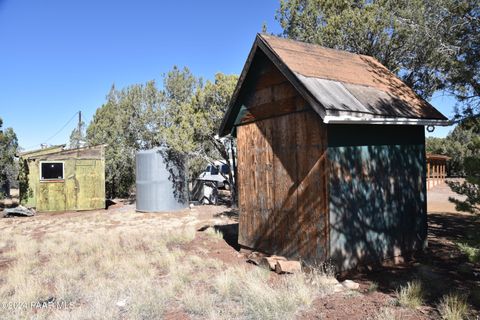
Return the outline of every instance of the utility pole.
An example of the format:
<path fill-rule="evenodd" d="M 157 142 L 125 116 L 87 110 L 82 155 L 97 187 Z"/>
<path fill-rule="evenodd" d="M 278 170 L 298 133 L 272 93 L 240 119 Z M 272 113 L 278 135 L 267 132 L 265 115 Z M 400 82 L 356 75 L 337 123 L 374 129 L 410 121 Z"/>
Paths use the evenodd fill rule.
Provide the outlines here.
<path fill-rule="evenodd" d="M 76 148 L 78 148 L 82 147 L 82 141 L 81 120 L 82 122 L 81 115 L 81 111 L 79 111 L 78 114 L 78 130 L 77 135 L 78 133 L 78 139 Z"/>
<path fill-rule="evenodd" d="M 80 137 L 81 134 L 81 111 L 79 111 L 78 114 L 78 133 Z"/>

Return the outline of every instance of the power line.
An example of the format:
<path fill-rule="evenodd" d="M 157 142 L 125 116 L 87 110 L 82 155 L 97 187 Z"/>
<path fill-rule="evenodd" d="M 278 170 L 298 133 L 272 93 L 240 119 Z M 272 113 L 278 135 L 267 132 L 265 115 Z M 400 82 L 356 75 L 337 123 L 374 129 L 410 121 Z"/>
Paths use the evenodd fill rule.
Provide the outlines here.
<path fill-rule="evenodd" d="M 53 135 L 49 138 L 42 142 L 42 143 L 46 143 L 50 141 L 54 138 L 66 128 L 77 115 L 81 111 L 77 111 L 60 129 Z M 42 144 L 36 144 L 32 146 L 26 148 L 27 150 L 36 146 L 41 145 Z"/>
<path fill-rule="evenodd" d="M 79 111 L 75 113 L 65 125 L 52 136 L 43 142 L 43 143 L 47 143 L 48 142 L 55 137 L 62 131 L 63 131 L 68 124 L 72 121 L 79 112 Z"/>

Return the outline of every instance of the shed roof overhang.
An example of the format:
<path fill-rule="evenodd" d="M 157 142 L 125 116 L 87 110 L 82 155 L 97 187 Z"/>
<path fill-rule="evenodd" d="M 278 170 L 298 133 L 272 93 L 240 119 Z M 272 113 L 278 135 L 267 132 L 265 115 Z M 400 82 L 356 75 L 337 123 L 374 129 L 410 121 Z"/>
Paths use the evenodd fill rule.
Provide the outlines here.
<path fill-rule="evenodd" d="M 427 161 L 432 160 L 436 160 L 447 161 L 451 159 L 451 157 L 445 155 L 435 154 L 427 153 L 426 156 Z"/>
<path fill-rule="evenodd" d="M 40 155 L 44 155 L 59 152 L 63 150 L 66 146 L 66 144 L 62 144 L 60 145 L 55 145 L 45 148 L 38 149 L 22 152 L 21 152 L 15 155 L 18 157 L 27 158 L 31 158 Z"/>
<path fill-rule="evenodd" d="M 245 81 L 250 71 L 253 61 L 258 50 L 262 51 L 309 104 L 322 119 L 324 123 L 335 124 L 376 124 L 431 125 L 445 126 L 450 124 L 448 119 L 427 102 L 418 96 L 398 78 L 372 57 L 364 56 L 271 36 L 258 34 L 250 51 L 228 108 L 220 126 L 219 135 L 224 136 L 232 132 L 245 107 L 242 103 L 240 97 L 245 88 Z M 351 64 L 351 69 L 355 70 L 354 75 L 341 76 L 336 74 L 337 68 L 340 73 L 343 69 L 344 64 Z M 359 80 L 354 79 L 357 74 Z"/>
<path fill-rule="evenodd" d="M 70 149 L 65 149 L 66 143 L 61 145 L 51 146 L 51 147 L 24 152 L 17 155 L 18 157 L 26 159 L 36 159 L 41 158 L 46 156 L 59 155 L 65 154 L 65 155 L 82 152 L 94 149 L 99 149 L 104 148 L 108 146 L 108 144 L 102 144 L 91 146 L 86 146 L 78 148 Z"/>

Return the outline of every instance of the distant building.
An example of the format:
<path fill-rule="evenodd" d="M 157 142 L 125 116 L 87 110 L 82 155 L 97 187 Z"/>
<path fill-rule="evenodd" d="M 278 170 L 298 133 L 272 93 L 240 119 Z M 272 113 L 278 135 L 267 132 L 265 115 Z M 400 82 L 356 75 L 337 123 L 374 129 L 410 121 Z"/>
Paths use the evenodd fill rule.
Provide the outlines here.
<path fill-rule="evenodd" d="M 331 261 L 341 269 L 349 269 L 360 263 L 378 261 L 405 255 L 425 247 L 427 234 L 426 193 L 425 125 L 448 125 L 448 119 L 427 102 L 416 95 L 413 90 L 372 57 L 361 55 L 267 35 L 258 35 L 254 43 L 221 126 L 219 136 L 231 134 L 237 138 L 239 223 L 239 245 L 272 254 L 278 254 L 312 263 Z"/>
<path fill-rule="evenodd" d="M 427 176 L 427 191 L 434 187 L 440 184 L 445 184 L 446 174 L 447 161 L 451 159 L 450 157 L 444 155 L 434 154 L 426 154 Z"/>
<path fill-rule="evenodd" d="M 74 149 L 65 149 L 65 144 L 32 151 L 24 152 L 19 155 L 23 172 L 19 175 L 24 177 L 25 181 L 20 181 L 20 192 L 21 204 L 30 207 L 35 207 L 37 211 L 54 211 L 87 210 L 105 208 L 105 170 L 104 145 Z"/>

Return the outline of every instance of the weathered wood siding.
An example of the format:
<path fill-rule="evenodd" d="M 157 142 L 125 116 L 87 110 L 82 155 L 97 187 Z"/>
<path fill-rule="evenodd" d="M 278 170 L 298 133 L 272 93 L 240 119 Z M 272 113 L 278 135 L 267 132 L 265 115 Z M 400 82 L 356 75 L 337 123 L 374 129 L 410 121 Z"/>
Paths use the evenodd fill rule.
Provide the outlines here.
<path fill-rule="evenodd" d="M 62 151 L 50 154 L 36 154 L 31 158 L 26 159 L 28 167 L 28 186 L 29 188 L 28 197 L 21 203 L 27 206 L 34 207 L 39 211 L 91 210 L 105 208 L 105 163 L 103 145 L 101 147 Z M 60 161 L 64 163 L 64 179 L 56 181 L 40 181 L 40 161 Z"/>
<path fill-rule="evenodd" d="M 386 258 L 406 255 L 425 246 L 427 233 L 424 130 L 422 126 L 368 125 L 328 125 L 328 154 L 330 167 L 329 196 L 330 234 L 330 249 L 332 261 L 341 269 L 349 269 L 360 263 L 380 262 Z"/>
<path fill-rule="evenodd" d="M 327 256 L 328 234 L 327 228 L 328 218 L 327 201 L 326 128 L 321 119 L 298 94 L 293 87 L 271 63 L 266 63 L 257 67 L 258 77 L 253 82 L 253 89 L 244 98 L 244 105 L 248 111 L 237 128 L 238 184 L 240 214 L 239 233 L 239 243 L 244 246 L 273 254 L 279 254 L 291 257 L 322 261 Z"/>
<path fill-rule="evenodd" d="M 328 240 L 327 224 L 328 220 L 326 157 L 326 131 L 319 117 L 312 110 L 271 118 L 237 127 L 239 204 L 240 210 L 239 241 L 241 245 L 270 253 L 311 260 L 322 260 L 326 257 Z"/>

